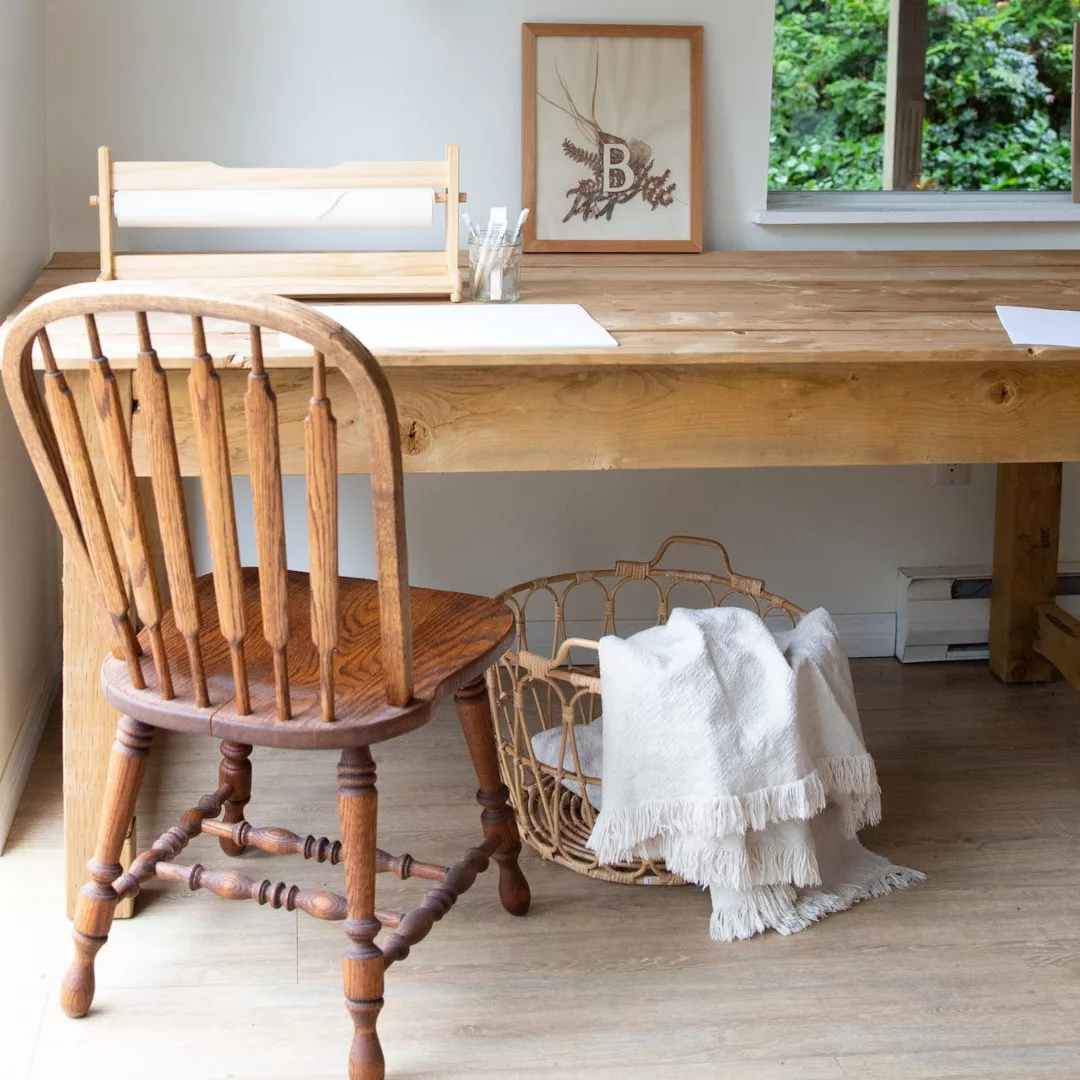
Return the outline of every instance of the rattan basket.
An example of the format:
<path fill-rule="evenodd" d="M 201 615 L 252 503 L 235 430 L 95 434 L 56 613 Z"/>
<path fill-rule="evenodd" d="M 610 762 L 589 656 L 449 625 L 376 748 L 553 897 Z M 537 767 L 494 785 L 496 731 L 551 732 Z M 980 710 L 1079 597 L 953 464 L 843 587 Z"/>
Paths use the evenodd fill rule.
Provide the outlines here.
<path fill-rule="evenodd" d="M 517 643 L 487 675 L 503 777 L 508 786 L 523 839 L 547 859 L 599 880 L 629 884 L 683 884 L 683 880 L 653 861 L 601 865 L 585 845 L 598 813 L 587 796 L 588 784 L 600 789 L 601 779 L 583 772 L 573 725 L 593 723 L 601 714 L 601 686 L 596 658 L 597 642 L 591 638 L 567 636 L 567 629 L 585 628 L 594 635 L 629 634 L 650 624 L 663 624 L 673 607 L 704 607 L 738 603 L 763 617 L 782 616 L 792 624 L 805 612 L 789 601 L 766 591 L 763 582 L 733 572 L 725 548 L 714 540 L 676 535 L 666 540 L 649 562 L 617 561 L 612 569 L 580 571 L 539 579 L 510 588 L 499 596 L 516 612 Z M 721 562 L 721 573 L 659 567 L 660 561 L 674 544 L 690 544 L 715 549 Z M 532 738 L 538 731 L 562 725 L 559 765 L 544 764 L 535 756 Z M 541 652 L 530 650 L 530 629 L 535 642 L 544 637 Z M 634 608 L 632 615 L 617 615 L 617 609 Z"/>

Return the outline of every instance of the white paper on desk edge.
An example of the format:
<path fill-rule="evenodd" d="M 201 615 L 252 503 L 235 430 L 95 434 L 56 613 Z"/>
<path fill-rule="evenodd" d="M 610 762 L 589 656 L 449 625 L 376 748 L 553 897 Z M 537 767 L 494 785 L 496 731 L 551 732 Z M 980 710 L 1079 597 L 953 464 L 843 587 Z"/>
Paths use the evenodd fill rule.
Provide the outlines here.
<path fill-rule="evenodd" d="M 372 351 L 411 350 L 428 352 L 479 349 L 581 349 L 618 347 L 618 342 L 582 306 L 573 304 L 517 304 L 513 305 L 445 304 L 372 304 L 316 305 L 315 309 L 338 321 Z M 280 350 L 310 351 L 310 346 L 289 335 L 279 334 L 278 345 Z"/>
<path fill-rule="evenodd" d="M 998 305 L 995 310 L 1013 345 L 1052 347 L 1080 347 L 1080 311 L 1035 308 Z"/>

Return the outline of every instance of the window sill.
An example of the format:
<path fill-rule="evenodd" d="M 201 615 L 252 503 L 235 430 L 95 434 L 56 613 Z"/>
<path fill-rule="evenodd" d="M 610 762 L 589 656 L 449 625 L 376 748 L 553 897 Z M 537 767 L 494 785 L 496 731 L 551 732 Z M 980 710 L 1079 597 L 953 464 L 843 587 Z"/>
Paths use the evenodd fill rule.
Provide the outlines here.
<path fill-rule="evenodd" d="M 762 226 L 949 224 L 1009 224 L 1080 223 L 1080 203 L 1074 203 L 1068 193 L 1038 193 L 1029 195 L 1005 193 L 871 192 L 775 192 L 770 194 L 767 208 L 751 212 L 751 222 Z"/>

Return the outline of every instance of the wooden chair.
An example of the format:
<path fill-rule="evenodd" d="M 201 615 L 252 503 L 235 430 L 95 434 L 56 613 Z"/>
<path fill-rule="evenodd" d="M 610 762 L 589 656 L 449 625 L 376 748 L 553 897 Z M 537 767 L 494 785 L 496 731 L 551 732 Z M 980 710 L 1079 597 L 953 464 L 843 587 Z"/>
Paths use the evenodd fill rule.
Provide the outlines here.
<path fill-rule="evenodd" d="M 94 958 L 108 936 L 116 905 L 151 877 L 345 923 L 344 990 L 355 1028 L 349 1059 L 350 1080 L 375 1080 L 385 1073 L 376 1027 L 386 966 L 405 957 L 494 858 L 503 908 L 520 916 L 530 907 L 529 887 L 518 866 L 519 834 L 500 778 L 483 672 L 506 650 L 515 630 L 509 608 L 489 598 L 408 587 L 399 433 L 394 402 L 385 374 L 363 345 L 334 321 L 291 300 L 267 296 L 222 296 L 202 288 L 104 283 L 62 288 L 35 301 L 10 325 L 2 371 L 12 409 L 66 543 L 92 586 L 116 645 L 101 670 L 105 694 L 121 714 L 110 764 L 97 846 L 75 914 L 75 959 L 63 982 L 61 1004 L 73 1018 L 88 1012 L 94 995 Z M 376 772 L 369 746 L 426 724 L 439 700 L 454 692 L 459 716 L 479 781 L 484 841 L 449 869 L 388 854 L 376 846 Z M 341 749 L 338 771 L 340 842 L 247 823 L 252 746 Z M 118 862 L 156 727 L 222 737 L 219 785 L 124 870 Z M 312 397 L 305 419 L 310 574 L 287 570 L 276 401 L 262 358 L 261 327 L 299 337 L 314 348 Z M 341 578 L 338 573 L 336 430 L 325 371 L 333 364 L 358 396 L 370 450 L 378 581 Z M 168 379 L 152 346 L 147 312 L 190 315 L 194 348 L 188 380 L 213 573 L 196 577 L 181 484 Z M 237 321 L 251 326 L 251 365 L 244 404 L 259 568 L 241 568 L 221 384 L 205 342 L 204 317 Z M 173 861 L 200 832 L 217 837 L 226 854 L 239 855 L 248 847 L 344 865 L 345 896 Z M 95 314 L 132 313 L 139 346 L 135 385 L 149 456 L 154 507 L 142 505 L 122 399 L 100 344 Z M 71 315 L 84 317 L 89 345 L 89 377 L 110 493 L 99 490 L 79 414 L 49 345 L 48 324 Z M 435 882 L 417 908 L 402 914 L 375 908 L 375 875 L 385 871 Z M 156 512 L 172 606 L 166 605 L 149 550 L 148 512 Z M 104 498 L 112 498 L 121 542 L 116 546 L 105 510 Z M 35 340 L 45 366 L 43 395 L 32 367 Z"/>

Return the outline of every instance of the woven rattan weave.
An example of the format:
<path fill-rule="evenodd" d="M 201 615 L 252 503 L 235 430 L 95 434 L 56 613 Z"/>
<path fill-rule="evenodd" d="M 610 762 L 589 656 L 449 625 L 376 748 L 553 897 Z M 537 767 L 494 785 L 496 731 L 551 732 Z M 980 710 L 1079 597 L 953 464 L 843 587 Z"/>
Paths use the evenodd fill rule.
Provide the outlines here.
<path fill-rule="evenodd" d="M 699 607 L 739 604 L 765 618 L 778 617 L 791 626 L 804 611 L 789 601 L 765 590 L 763 581 L 733 572 L 725 547 L 714 540 L 676 535 L 667 539 L 648 562 L 618 560 L 612 569 L 579 571 L 538 579 L 509 588 L 500 596 L 516 613 L 517 644 L 488 673 L 500 763 L 524 840 L 545 857 L 580 873 L 609 882 L 632 884 L 683 884 L 661 864 L 646 860 L 616 865 L 601 865 L 585 845 L 598 813 L 586 794 L 600 790 L 601 779 L 583 771 L 574 725 L 591 724 L 601 715 L 601 688 L 596 653 L 598 636 L 613 634 L 625 635 L 665 621 L 674 606 Z M 671 546 L 689 544 L 713 549 L 720 558 L 720 573 L 659 566 Z M 539 731 L 561 725 L 562 733 L 557 766 L 537 760 L 532 740 Z"/>

